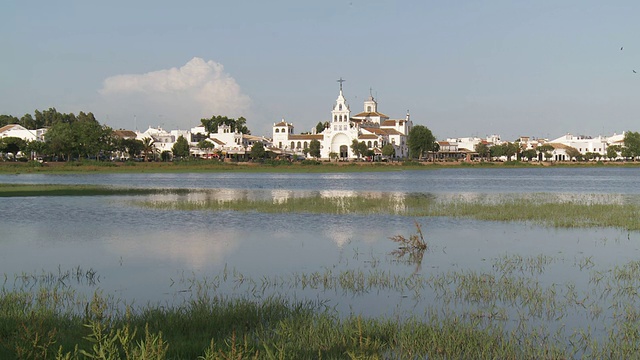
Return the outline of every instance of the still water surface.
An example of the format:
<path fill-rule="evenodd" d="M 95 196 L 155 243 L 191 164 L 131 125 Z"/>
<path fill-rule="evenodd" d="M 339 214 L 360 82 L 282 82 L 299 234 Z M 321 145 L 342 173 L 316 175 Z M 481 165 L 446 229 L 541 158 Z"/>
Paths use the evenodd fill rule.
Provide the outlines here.
<path fill-rule="evenodd" d="M 37 197 L 5 198 L 0 200 L 0 271 L 7 275 L 9 285 L 16 274 L 38 274 L 75 268 L 94 269 L 100 281 L 86 291 L 98 290 L 127 302 L 175 304 L 195 292 L 190 279 L 219 278 L 214 290 L 218 295 L 263 297 L 273 294 L 320 301 L 342 314 L 355 312 L 375 316 L 421 316 L 438 301 L 438 295 L 428 289 L 366 287 L 363 291 L 300 285 L 301 275 L 350 273 L 355 271 L 405 279 L 418 275 L 426 278 L 461 271 L 492 272 L 497 259 L 515 255 L 526 257 L 544 256 L 551 259 L 543 272 L 534 275 L 537 282 L 546 286 L 588 285 L 591 274 L 640 258 L 640 234 L 614 229 L 552 229 L 520 223 L 500 223 L 448 218 L 412 218 L 384 215 L 325 215 L 156 210 L 132 206 L 132 197 L 112 196 L 88 197 Z M 453 169 L 372 173 L 300 174 L 225 173 L 165 174 L 0 175 L 1 183 L 98 184 L 120 186 L 208 189 L 217 189 L 228 197 L 272 194 L 274 199 L 312 191 L 404 193 L 455 194 L 536 193 L 632 196 L 640 193 L 640 168 L 611 168 L 571 169 L 537 168 L 533 169 Z M 396 259 L 389 254 L 397 247 L 389 238 L 398 235 L 408 236 L 416 232 L 415 221 L 421 224 L 429 247 L 420 264 Z M 585 313 L 568 314 L 562 321 L 578 327 L 589 321 Z M 465 308 L 465 302 L 439 305 L 443 308 Z"/>

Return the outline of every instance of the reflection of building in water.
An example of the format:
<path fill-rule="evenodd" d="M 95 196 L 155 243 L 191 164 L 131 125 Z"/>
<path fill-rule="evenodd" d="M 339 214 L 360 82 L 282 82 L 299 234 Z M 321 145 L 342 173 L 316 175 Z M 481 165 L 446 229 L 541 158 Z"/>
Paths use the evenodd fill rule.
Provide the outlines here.
<path fill-rule="evenodd" d="M 294 197 L 294 192 L 291 190 L 271 190 L 271 197 L 274 204 L 281 204 L 285 202 L 289 199 Z"/>
<path fill-rule="evenodd" d="M 350 227 L 346 229 L 342 227 L 331 227 L 335 225 L 328 224 L 329 228 L 324 230 L 324 234 L 334 242 L 340 248 L 349 243 L 353 236 L 353 232 Z"/>

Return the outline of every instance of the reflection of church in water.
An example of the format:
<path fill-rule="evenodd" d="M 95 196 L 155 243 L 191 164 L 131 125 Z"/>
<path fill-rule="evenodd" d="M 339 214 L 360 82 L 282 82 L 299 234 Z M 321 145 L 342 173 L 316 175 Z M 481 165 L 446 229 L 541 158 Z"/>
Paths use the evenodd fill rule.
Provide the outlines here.
<path fill-rule="evenodd" d="M 385 114 L 378 112 L 377 103 L 371 94 L 364 103 L 364 111 L 352 116 L 349 106 L 343 94 L 343 88 L 342 84 L 345 80 L 339 79 L 340 89 L 338 97 L 331 112 L 331 120 L 325 123 L 329 125 L 320 133 L 315 133 L 315 128 L 311 134 L 294 134 L 294 125 L 283 120 L 273 126 L 273 143 L 274 147 L 290 152 L 301 154 L 308 148 L 311 141 L 315 139 L 321 143 L 321 158 L 329 160 L 331 152 L 342 158 L 355 159 L 356 157 L 351 148 L 353 141 L 364 142 L 368 148 L 374 151 L 376 155 L 381 155 L 383 146 L 390 144 L 394 146 L 396 157 L 401 158 L 408 156 L 407 137 L 412 125 L 408 111 L 404 119 L 391 119 Z"/>

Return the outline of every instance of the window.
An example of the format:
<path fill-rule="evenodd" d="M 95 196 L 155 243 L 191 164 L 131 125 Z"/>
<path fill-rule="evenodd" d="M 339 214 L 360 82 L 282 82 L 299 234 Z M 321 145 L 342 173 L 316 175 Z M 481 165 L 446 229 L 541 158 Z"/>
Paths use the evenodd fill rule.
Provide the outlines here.
<path fill-rule="evenodd" d="M 367 106 L 367 112 L 371 112 L 371 106 Z"/>
<path fill-rule="evenodd" d="M 341 112 L 342 108 L 342 104 L 339 104 L 339 109 Z"/>
<path fill-rule="evenodd" d="M 295 148 L 295 144 L 292 140 L 291 145 L 291 149 L 294 149 Z"/>
<path fill-rule="evenodd" d="M 282 142 L 279 142 L 279 143 L 278 147 L 281 148 L 282 148 Z"/>
<path fill-rule="evenodd" d="M 297 149 L 300 149 L 301 147 L 301 143 L 299 140 L 297 143 Z"/>
<path fill-rule="evenodd" d="M 374 141 L 374 147 L 378 147 L 378 145 L 377 141 Z"/>
<path fill-rule="evenodd" d="M 307 149 L 308 147 L 308 143 L 305 141 L 303 144 L 304 149 Z"/>
<path fill-rule="evenodd" d="M 337 115 L 334 115 L 334 122 L 337 122 Z"/>
<path fill-rule="evenodd" d="M 372 144 L 371 142 L 372 141 L 368 141 L 367 144 L 367 145 L 370 149 Z"/>
<path fill-rule="evenodd" d="M 275 133 L 279 133 L 279 129 L 276 128 L 275 131 Z"/>

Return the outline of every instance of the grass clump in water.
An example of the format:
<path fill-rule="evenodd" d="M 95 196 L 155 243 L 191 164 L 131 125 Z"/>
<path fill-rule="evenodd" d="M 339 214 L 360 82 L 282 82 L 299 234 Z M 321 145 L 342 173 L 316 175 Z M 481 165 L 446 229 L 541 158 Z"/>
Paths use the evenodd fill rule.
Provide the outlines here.
<path fill-rule="evenodd" d="M 186 200 L 166 201 L 141 201 L 135 203 L 141 206 L 160 209 L 193 211 L 197 210 L 220 211 L 234 211 L 276 213 L 320 213 L 341 215 L 352 214 L 384 214 L 423 217 L 436 216 L 469 218 L 486 221 L 529 222 L 540 225 L 561 228 L 598 227 L 613 227 L 628 230 L 640 230 L 640 207 L 638 199 L 631 201 L 618 201 L 617 194 L 612 194 L 609 200 L 605 195 L 602 199 L 558 198 L 551 194 L 542 193 L 522 195 L 516 194 L 505 194 L 498 196 L 479 196 L 469 199 L 461 197 L 439 198 L 431 194 L 416 193 L 403 195 L 390 194 L 343 196 L 332 197 L 319 195 L 304 197 L 291 197 L 283 200 L 253 199 L 190 201 Z"/>

